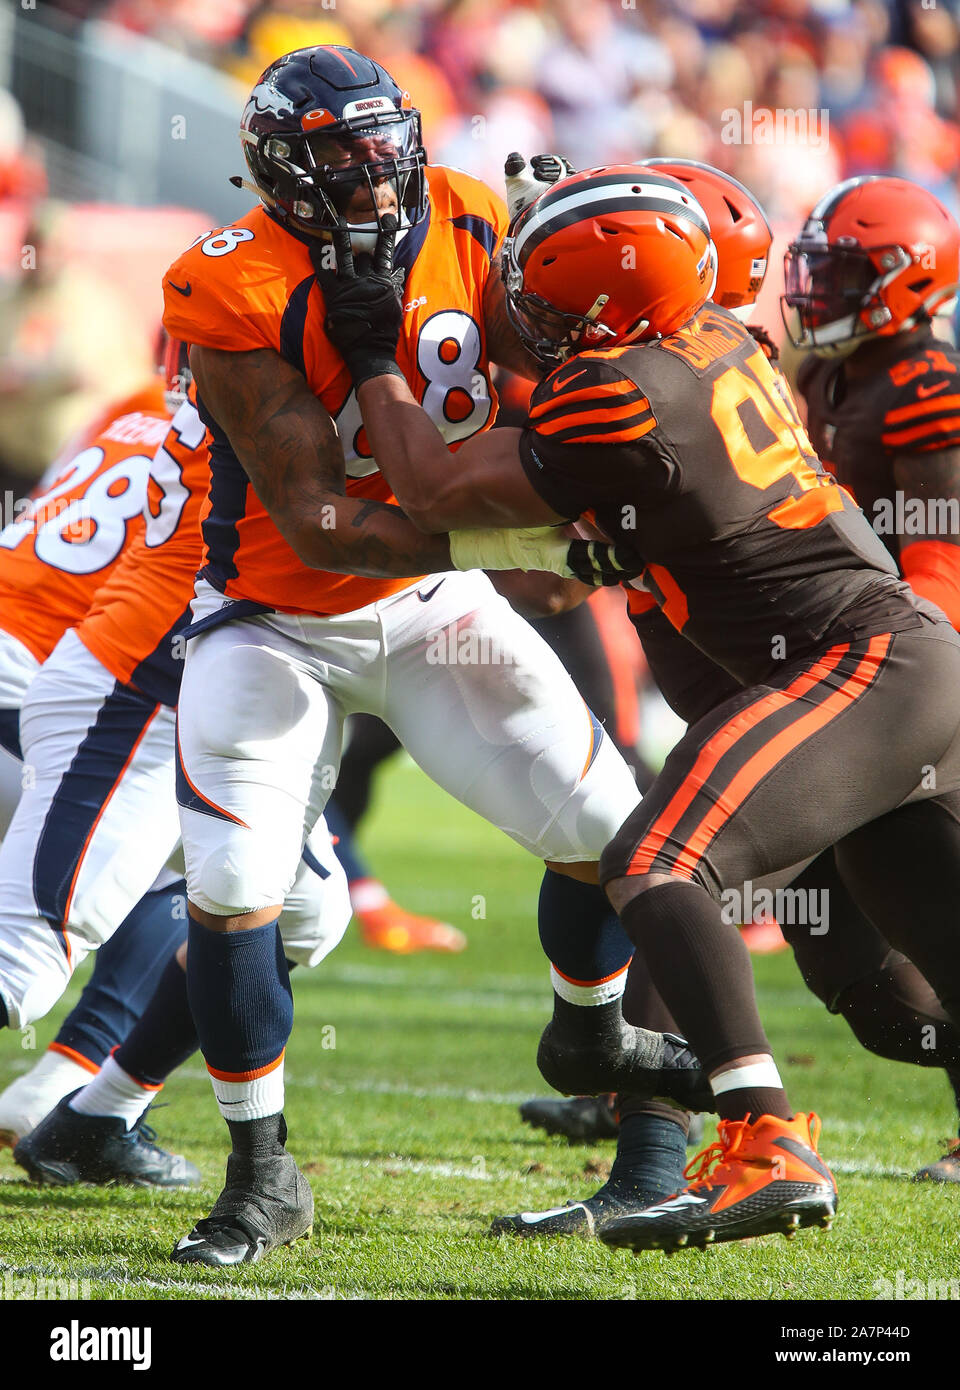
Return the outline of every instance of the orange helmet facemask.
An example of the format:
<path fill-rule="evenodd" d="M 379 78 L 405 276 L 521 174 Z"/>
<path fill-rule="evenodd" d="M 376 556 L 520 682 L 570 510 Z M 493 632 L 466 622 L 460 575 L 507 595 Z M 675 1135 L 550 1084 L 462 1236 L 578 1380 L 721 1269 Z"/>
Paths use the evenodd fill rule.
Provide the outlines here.
<path fill-rule="evenodd" d="M 651 158 L 642 162 L 645 166 L 679 181 L 692 193 L 706 213 L 718 260 L 716 285 L 711 297 L 714 303 L 728 309 L 745 324 L 752 314 L 766 274 L 773 234 L 763 209 L 750 192 L 735 178 L 707 164 L 692 160 Z"/>
<path fill-rule="evenodd" d="M 821 356 L 845 355 L 867 339 L 906 332 L 937 314 L 949 313 L 960 285 L 960 226 L 937 198 L 919 185 L 894 177 L 868 176 L 847 180 L 829 191 L 811 212 L 799 237 L 790 245 L 785 256 L 785 293 L 781 300 L 784 322 L 795 347 L 811 349 Z"/>
<path fill-rule="evenodd" d="M 687 322 L 711 295 L 716 277 L 716 255 L 705 211 L 683 183 L 638 165 L 617 165 L 580 172 L 553 185 L 520 215 L 504 247 L 503 266 L 508 314 L 523 343 L 545 365 L 554 366 L 579 350 L 650 340 L 674 332 Z"/>

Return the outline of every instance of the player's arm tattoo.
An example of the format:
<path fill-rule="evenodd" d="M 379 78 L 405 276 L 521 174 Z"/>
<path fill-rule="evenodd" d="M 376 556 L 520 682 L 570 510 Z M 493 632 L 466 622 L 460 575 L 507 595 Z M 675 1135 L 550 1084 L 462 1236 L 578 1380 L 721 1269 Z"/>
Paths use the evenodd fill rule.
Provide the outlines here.
<path fill-rule="evenodd" d="M 910 532 L 900 538 L 902 547 L 918 541 L 931 540 L 960 546 L 960 447 L 898 456 L 893 461 L 893 474 L 897 491 L 903 494 L 904 514 L 910 521 Z M 922 508 L 907 508 L 912 500 L 922 501 Z"/>
<path fill-rule="evenodd" d="M 246 475 L 277 528 L 304 564 L 313 568 L 364 576 L 409 577 L 450 568 L 449 547 L 445 536 L 426 536 L 395 506 L 347 496 L 343 454 L 333 421 L 298 371 L 270 349 L 239 353 L 195 346 L 190 356 L 200 400 L 226 435 Z"/>
<path fill-rule="evenodd" d="M 561 520 L 539 496 L 525 474 L 519 457 L 519 429 L 495 429 L 468 439 L 456 454 L 451 453 L 431 418 L 414 399 L 405 381 L 394 374 L 369 379 L 360 386 L 358 398 L 371 451 L 406 514 L 425 532 L 436 533 L 465 528 L 547 525 Z"/>
<path fill-rule="evenodd" d="M 486 353 L 489 360 L 522 377 L 537 381 L 545 375 L 546 369 L 522 344 L 507 315 L 505 287 L 502 279 L 500 257 L 493 260 L 484 288 L 483 303 Z"/>

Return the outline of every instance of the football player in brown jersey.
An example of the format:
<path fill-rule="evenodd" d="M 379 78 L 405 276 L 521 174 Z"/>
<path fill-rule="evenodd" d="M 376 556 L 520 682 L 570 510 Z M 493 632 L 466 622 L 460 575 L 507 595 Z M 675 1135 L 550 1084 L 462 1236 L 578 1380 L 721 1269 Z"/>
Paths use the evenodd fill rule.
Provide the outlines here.
<path fill-rule="evenodd" d="M 809 352 L 798 369 L 798 385 L 807 405 L 807 428 L 817 452 L 842 485 L 850 489 L 914 590 L 937 604 L 957 627 L 960 623 L 960 352 L 934 334 L 934 320 L 952 312 L 960 283 L 960 225 L 928 190 L 896 177 L 860 177 L 835 186 L 818 203 L 785 256 L 784 321 L 796 347 Z"/>
<path fill-rule="evenodd" d="M 956 628 L 960 625 L 960 355 L 951 342 L 936 334 L 934 325 L 952 315 L 960 282 L 960 226 L 938 199 L 925 189 L 902 178 L 867 176 L 848 180 L 832 188 L 815 206 L 785 257 L 784 323 L 795 347 L 804 352 L 796 382 L 806 404 L 808 433 L 818 454 L 840 483 L 851 491 L 915 592 L 939 606 Z M 944 1156 L 916 1174 L 921 1179 L 960 1182 L 960 1140 L 953 1140 Z M 882 967 L 908 998 L 915 990 L 901 961 L 891 959 Z M 864 1019 L 880 1005 L 864 986 L 852 1006 Z M 960 1072 L 948 1070 L 960 1105 Z"/>
<path fill-rule="evenodd" d="M 859 903 L 931 981 L 952 1017 L 960 1017 L 960 952 L 948 909 L 960 888 L 960 724 L 953 691 L 960 671 L 960 640 L 940 611 L 912 594 L 852 499 L 822 468 L 762 349 L 732 315 L 707 303 L 714 286 L 714 251 L 705 212 L 681 183 L 639 166 L 612 166 L 563 179 L 519 218 L 507 254 L 507 290 L 514 323 L 529 348 L 553 369 L 535 391 L 526 429 L 504 430 L 460 451 L 455 470 L 438 432 L 393 372 L 372 376 L 361 368 L 360 402 L 368 434 L 401 503 L 423 530 L 449 532 L 453 564 L 566 571 L 566 545 L 549 528 L 589 512 L 604 531 L 644 561 L 642 581 L 676 629 L 739 682 L 742 689 L 698 722 L 680 742 L 645 800 L 628 818 L 602 858 L 601 877 L 657 988 L 708 1071 L 722 1126 L 687 1187 L 674 1197 L 609 1225 L 602 1239 L 636 1248 L 679 1248 L 832 1221 L 836 1185 L 816 1151 L 817 1117 L 793 1113 L 756 1011 L 750 958 L 718 902 L 724 887 L 777 872 L 837 844 L 840 868 Z M 350 275 L 349 247 L 336 284 L 327 290 L 327 333 L 356 360 L 368 349 L 375 359 L 399 330 L 401 311 L 383 288 Z M 917 872 L 925 876 L 922 903 L 913 894 Z"/>
<path fill-rule="evenodd" d="M 843 1016 L 860 1042 L 875 1054 L 916 1065 L 944 1067 L 960 1107 L 960 1034 L 915 966 L 887 943 L 853 902 L 837 872 L 831 848 L 806 868 L 791 887 L 809 902 L 829 903 L 831 931 L 823 932 L 817 924 L 790 919 L 808 914 L 787 912 L 782 927 L 808 987 L 834 1012 Z M 718 257 L 718 276 L 712 299 L 749 325 L 764 278 L 773 235 L 760 204 L 732 176 L 695 161 L 652 159 L 643 163 L 685 183 L 706 211 Z M 673 710 L 691 724 L 738 688 L 734 680 L 675 630 L 649 595 L 627 587 L 629 608 L 649 667 Z M 493 1231 L 540 1237 L 558 1234 L 596 1234 L 626 1206 L 637 1206 L 638 1176 L 645 1175 L 651 1163 L 629 1132 L 635 1127 L 629 1107 L 610 1179 L 591 1197 L 550 1212 L 524 1212 L 496 1219 Z M 582 1142 L 616 1135 L 618 1122 L 617 1097 L 535 1098 L 521 1106 L 521 1116 L 531 1124 Z M 919 1170 L 918 1179 L 960 1182 L 960 1148 L 955 1141 L 945 1156 Z M 647 1000 L 632 989 L 623 1002 L 630 1022 L 662 1017 L 646 1008 Z M 763 328 L 752 324 L 750 330 L 774 361 L 777 350 Z M 666 1018 L 658 1025 L 669 1031 L 677 1026 Z M 538 173 L 543 156 L 532 161 Z"/>

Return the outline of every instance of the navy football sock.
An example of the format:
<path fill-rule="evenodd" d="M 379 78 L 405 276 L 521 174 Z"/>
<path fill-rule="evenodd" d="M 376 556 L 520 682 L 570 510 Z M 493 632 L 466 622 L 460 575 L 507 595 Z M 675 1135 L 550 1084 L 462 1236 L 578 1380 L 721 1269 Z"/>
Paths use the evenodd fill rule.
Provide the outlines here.
<path fill-rule="evenodd" d="M 163 1084 L 170 1073 L 183 1063 L 199 1048 L 199 1040 L 188 1000 L 186 974 L 174 954 L 170 959 L 143 1014 L 115 1053 L 115 1060 L 128 1074 L 145 1086 L 158 1086 Z"/>
<path fill-rule="evenodd" d="M 228 932 L 209 929 L 190 917 L 187 968 L 188 999 L 206 1063 L 212 1071 L 240 1081 L 278 1061 L 292 1028 L 293 1006 L 288 970 L 277 921 L 243 931 Z"/>
<path fill-rule="evenodd" d="M 624 971 L 633 953 L 633 946 L 622 928 L 603 891 L 598 885 L 585 883 L 547 869 L 541 885 L 538 920 L 541 946 L 554 968 L 564 979 L 578 986 L 595 986 L 602 981 L 607 981 Z"/>
<path fill-rule="evenodd" d="M 7 1008 L 2 999 L 0 999 L 0 1030 L 9 1027 L 9 1020 Z"/>
<path fill-rule="evenodd" d="M 146 1007 L 170 957 L 183 942 L 187 930 L 185 885 L 182 879 L 172 886 L 145 894 L 110 939 L 97 951 L 93 971 L 78 1002 L 58 1030 L 55 1041 L 100 1067 L 108 1054 L 127 1036 Z"/>
<path fill-rule="evenodd" d="M 626 1104 L 621 1112 L 616 1157 L 608 1181 L 600 1191 L 604 1195 L 631 1201 L 647 1198 L 652 1202 L 678 1192 L 684 1185 L 683 1171 L 686 1161 L 687 1115 L 683 1112 L 676 1112 L 675 1117 L 646 1110 L 632 1111 Z"/>

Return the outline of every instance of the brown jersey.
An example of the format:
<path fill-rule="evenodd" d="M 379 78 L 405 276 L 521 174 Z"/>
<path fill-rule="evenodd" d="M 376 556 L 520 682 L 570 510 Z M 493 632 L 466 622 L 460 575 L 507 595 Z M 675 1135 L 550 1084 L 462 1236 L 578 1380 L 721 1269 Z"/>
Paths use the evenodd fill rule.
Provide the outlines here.
<path fill-rule="evenodd" d="M 709 304 L 678 333 L 652 343 L 580 354 L 554 371 L 537 387 L 521 442 L 521 461 L 534 488 L 559 515 L 574 518 L 590 509 L 607 534 L 632 546 L 645 563 L 642 580 L 674 627 L 725 670 L 747 685 L 827 642 L 915 624 L 914 599 L 852 497 L 821 467 L 779 376 L 747 330 L 730 313 Z"/>
<path fill-rule="evenodd" d="M 853 359 L 805 359 L 800 368 L 797 385 L 807 404 L 809 434 L 815 449 L 843 486 L 848 487 L 895 560 L 900 561 L 900 553 L 922 529 L 911 508 L 898 498 L 893 472 L 893 459 L 902 454 L 919 454 L 960 446 L 960 352 L 935 338 L 929 325 L 916 331 L 861 346 Z"/>

